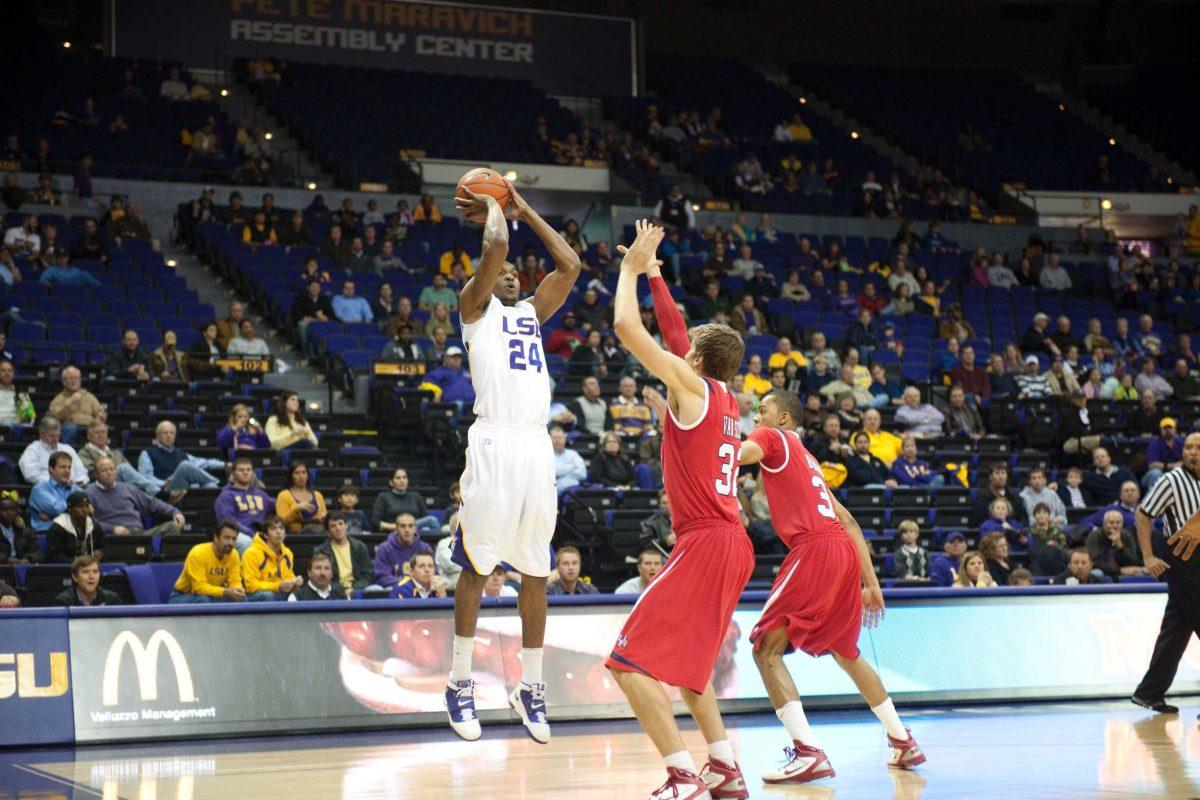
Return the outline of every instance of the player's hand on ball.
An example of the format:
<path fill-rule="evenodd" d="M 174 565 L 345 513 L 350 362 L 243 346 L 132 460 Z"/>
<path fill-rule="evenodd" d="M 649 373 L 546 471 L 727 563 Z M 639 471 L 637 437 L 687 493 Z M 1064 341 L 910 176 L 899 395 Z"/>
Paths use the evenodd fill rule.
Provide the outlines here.
<path fill-rule="evenodd" d="M 491 204 L 496 204 L 496 199 L 489 195 L 472 192 L 468 187 L 464 186 L 461 190 L 467 197 L 455 196 L 455 209 L 467 219 L 478 221 L 485 219 L 488 213 Z"/>
<path fill-rule="evenodd" d="M 863 610 L 863 626 L 867 628 L 874 628 L 881 622 L 885 614 L 885 604 L 881 588 L 877 585 L 866 587 L 862 590 Z"/>
<path fill-rule="evenodd" d="M 505 215 L 507 219 L 512 220 L 524 219 L 532 209 L 515 188 L 511 180 L 506 178 L 505 183 L 508 189 L 510 199 L 509 204 L 505 210 Z"/>

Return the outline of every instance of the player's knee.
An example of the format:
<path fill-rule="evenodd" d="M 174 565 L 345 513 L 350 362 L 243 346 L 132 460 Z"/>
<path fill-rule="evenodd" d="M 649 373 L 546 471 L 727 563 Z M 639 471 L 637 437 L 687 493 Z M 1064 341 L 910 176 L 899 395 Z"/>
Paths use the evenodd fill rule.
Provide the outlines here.
<path fill-rule="evenodd" d="M 756 645 L 753 651 L 753 656 L 757 665 L 761 668 L 780 660 L 786 651 L 787 643 L 786 636 L 776 635 L 776 631 L 772 631 L 763 637 Z"/>

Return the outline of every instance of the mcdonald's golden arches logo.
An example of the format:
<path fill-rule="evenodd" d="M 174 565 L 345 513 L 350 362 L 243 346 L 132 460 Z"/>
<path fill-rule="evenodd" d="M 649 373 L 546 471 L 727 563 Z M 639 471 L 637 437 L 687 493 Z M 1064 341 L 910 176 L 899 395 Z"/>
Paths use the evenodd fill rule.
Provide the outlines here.
<path fill-rule="evenodd" d="M 124 652 L 127 646 L 132 655 L 138 679 L 140 698 L 143 702 L 159 700 L 158 685 L 158 665 L 160 650 L 165 647 L 174 669 L 180 703 L 198 703 L 186 656 L 174 636 L 166 630 L 158 629 L 152 633 L 145 646 L 136 634 L 128 630 L 123 631 L 116 636 L 108 651 L 103 674 L 102 691 L 102 702 L 104 706 L 116 706 L 119 702 L 120 673 Z"/>

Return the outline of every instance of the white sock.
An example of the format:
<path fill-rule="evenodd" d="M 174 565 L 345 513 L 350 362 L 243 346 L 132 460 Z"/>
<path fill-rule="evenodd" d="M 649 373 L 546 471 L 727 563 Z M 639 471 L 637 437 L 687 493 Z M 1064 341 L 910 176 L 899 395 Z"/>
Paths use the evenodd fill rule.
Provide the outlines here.
<path fill-rule="evenodd" d="M 685 750 L 667 755 L 664 759 L 667 767 L 683 770 L 694 773 L 696 772 L 696 766 L 689 752 Z"/>
<path fill-rule="evenodd" d="M 784 725 L 792 739 L 810 747 L 820 749 L 820 745 L 810 728 L 801 702 L 799 700 L 786 703 L 782 708 L 776 710 L 776 715 Z"/>
<path fill-rule="evenodd" d="M 528 685 L 538 684 L 542 683 L 543 648 L 522 648 L 521 652 L 522 668 L 522 682 Z"/>
<path fill-rule="evenodd" d="M 895 709 L 893 702 L 890 697 L 886 701 L 871 709 L 883 725 L 887 733 L 894 738 L 900 740 L 907 740 L 908 735 Z"/>
<path fill-rule="evenodd" d="M 714 742 L 708 744 L 708 750 L 709 754 L 712 759 L 721 761 L 729 765 L 735 764 L 736 758 L 731 744 L 728 739 Z"/>
<path fill-rule="evenodd" d="M 450 676 L 450 681 L 460 681 L 469 679 L 471 674 L 474 643 L 474 638 L 455 635 L 453 644 L 452 657 L 452 666 Z"/>

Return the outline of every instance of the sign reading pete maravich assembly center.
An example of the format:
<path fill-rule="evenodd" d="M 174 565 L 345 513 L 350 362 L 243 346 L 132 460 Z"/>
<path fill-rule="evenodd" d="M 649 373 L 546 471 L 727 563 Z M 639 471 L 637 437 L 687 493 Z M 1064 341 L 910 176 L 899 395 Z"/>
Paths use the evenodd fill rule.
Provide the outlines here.
<path fill-rule="evenodd" d="M 627 94 L 636 92 L 635 22 L 628 19 L 446 3 L 408 2 L 404 0 L 223 0 L 219 2 L 180 3 L 157 0 L 115 0 L 107 38 L 110 54 L 184 62 L 185 66 L 209 68 L 231 59 L 264 57 L 284 60 L 529 80 L 547 92 L 576 95 Z"/>

